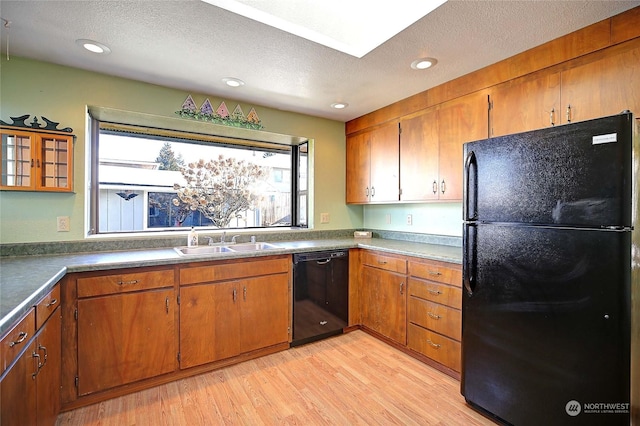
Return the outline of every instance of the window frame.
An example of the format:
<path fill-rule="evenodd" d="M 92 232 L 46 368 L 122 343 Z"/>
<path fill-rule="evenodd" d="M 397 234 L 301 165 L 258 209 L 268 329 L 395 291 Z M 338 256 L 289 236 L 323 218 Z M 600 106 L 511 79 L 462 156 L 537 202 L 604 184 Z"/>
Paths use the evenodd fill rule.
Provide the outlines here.
<path fill-rule="evenodd" d="M 265 151 L 285 151 L 291 156 L 291 206 L 290 210 L 291 220 L 290 225 L 267 227 L 216 228 L 212 226 L 199 228 L 205 230 L 269 230 L 287 228 L 309 228 L 310 187 L 311 159 L 312 139 L 271 133 L 262 131 L 234 128 L 228 129 L 224 126 L 186 120 L 94 107 L 88 107 L 88 124 L 87 129 L 90 139 L 87 149 L 87 223 L 87 236 L 110 236 L 136 234 L 152 234 L 162 232 L 180 232 L 186 229 L 178 227 L 124 231 L 105 231 L 100 229 L 100 220 L 99 149 L 100 131 L 125 135 L 146 135 L 153 139 L 206 145 L 210 143 L 220 146 L 227 146 Z M 307 176 L 305 176 L 306 188 L 300 188 L 300 161 L 306 161 Z M 114 113 L 121 119 L 116 121 L 109 119 Z M 154 122 L 153 126 L 148 125 L 150 120 Z M 142 121 L 146 125 L 136 124 Z M 303 196 L 306 201 L 301 203 Z M 144 224 L 149 219 L 145 217 Z M 168 123 L 171 128 L 165 127 Z"/>

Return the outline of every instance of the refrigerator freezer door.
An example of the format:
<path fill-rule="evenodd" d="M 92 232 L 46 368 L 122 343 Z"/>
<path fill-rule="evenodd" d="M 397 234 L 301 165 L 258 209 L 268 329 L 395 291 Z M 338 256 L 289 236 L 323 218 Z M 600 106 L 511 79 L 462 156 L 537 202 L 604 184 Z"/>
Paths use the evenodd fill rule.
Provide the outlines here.
<path fill-rule="evenodd" d="M 467 224 L 465 228 L 465 238 L 468 245 L 464 252 L 465 286 L 463 298 L 462 374 L 461 391 L 469 403 L 514 425 L 552 425 L 569 424 L 592 425 L 629 425 L 630 299 L 629 247 L 631 235 L 630 231 L 572 230 L 549 227 L 510 226 Z M 584 410 L 573 418 L 572 400 L 582 404 L 622 404 L 622 413 L 588 412 Z M 604 410 L 600 405 L 593 410 Z"/>
<path fill-rule="evenodd" d="M 631 190 L 632 117 L 630 113 L 464 144 L 467 161 L 465 168 L 466 180 L 469 184 L 465 194 L 465 219 L 487 222 L 529 223 L 592 227 L 631 227 Z"/>

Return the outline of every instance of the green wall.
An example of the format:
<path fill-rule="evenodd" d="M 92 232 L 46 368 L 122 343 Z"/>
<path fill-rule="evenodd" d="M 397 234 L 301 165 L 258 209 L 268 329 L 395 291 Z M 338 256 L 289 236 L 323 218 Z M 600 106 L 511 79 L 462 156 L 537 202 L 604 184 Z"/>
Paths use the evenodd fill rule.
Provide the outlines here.
<path fill-rule="evenodd" d="M 360 228 L 364 225 L 362 206 L 345 206 L 345 138 L 344 123 L 276 109 L 145 83 L 17 57 L 0 57 L 0 119 L 11 122 L 9 117 L 27 114 L 46 117 L 60 123 L 60 127 L 72 127 L 77 137 L 74 152 L 74 193 L 70 194 L 0 191 L 0 243 L 59 241 L 78 240 L 85 238 L 86 109 L 88 105 L 139 112 L 162 116 L 175 117 L 187 95 L 191 94 L 198 106 L 208 97 L 215 108 L 223 100 L 231 110 L 238 102 L 246 113 L 254 106 L 267 132 L 309 137 L 315 141 L 314 165 L 314 229 L 326 230 Z M 70 216 L 71 232 L 56 232 L 56 216 Z M 319 224 L 320 213 L 330 213 L 330 223 Z"/>

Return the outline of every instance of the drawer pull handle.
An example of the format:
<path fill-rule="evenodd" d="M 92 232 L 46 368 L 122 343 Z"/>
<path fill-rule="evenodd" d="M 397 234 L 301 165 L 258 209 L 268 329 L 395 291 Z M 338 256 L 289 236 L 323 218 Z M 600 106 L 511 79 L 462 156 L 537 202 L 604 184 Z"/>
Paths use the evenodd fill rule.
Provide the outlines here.
<path fill-rule="evenodd" d="M 435 314 L 431 312 L 428 312 L 427 315 L 432 318 L 438 320 L 442 318 L 440 315 Z"/>
<path fill-rule="evenodd" d="M 17 340 L 9 343 L 9 347 L 12 347 L 23 342 L 24 342 L 28 335 L 28 333 L 26 332 L 20 332 Z"/>
<path fill-rule="evenodd" d="M 427 291 L 431 294 L 435 295 L 439 295 L 443 293 L 442 292 L 438 290 L 431 289 L 427 289 Z"/>
<path fill-rule="evenodd" d="M 36 368 L 34 373 L 32 373 L 32 379 L 35 380 L 36 376 L 39 374 L 42 363 L 41 365 L 40 360 L 40 356 L 38 353 L 34 352 L 32 354 L 32 359 L 33 357 L 36 361 Z"/>
<path fill-rule="evenodd" d="M 131 285 L 139 283 L 139 280 L 132 280 L 130 281 L 120 281 L 119 280 L 118 285 Z"/>
<path fill-rule="evenodd" d="M 429 339 L 427 339 L 427 343 L 431 346 L 437 349 L 438 349 L 442 346 L 439 344 L 437 344 L 433 342 Z"/>
<path fill-rule="evenodd" d="M 429 275 L 439 276 L 443 274 L 442 273 L 438 271 L 434 271 L 430 270 L 428 272 Z"/>
<path fill-rule="evenodd" d="M 45 346 L 39 345 L 38 347 L 38 351 L 43 351 L 44 353 L 43 361 L 41 364 L 38 360 L 38 370 L 39 370 L 46 365 L 48 357 L 47 349 Z"/>
<path fill-rule="evenodd" d="M 378 264 L 382 265 L 386 265 L 387 263 L 387 261 L 378 260 L 378 262 L 377 260 Z"/>
<path fill-rule="evenodd" d="M 55 299 L 53 299 L 48 303 L 44 306 L 48 308 L 54 306 L 56 303 L 57 305 L 58 300 L 54 298 Z"/>

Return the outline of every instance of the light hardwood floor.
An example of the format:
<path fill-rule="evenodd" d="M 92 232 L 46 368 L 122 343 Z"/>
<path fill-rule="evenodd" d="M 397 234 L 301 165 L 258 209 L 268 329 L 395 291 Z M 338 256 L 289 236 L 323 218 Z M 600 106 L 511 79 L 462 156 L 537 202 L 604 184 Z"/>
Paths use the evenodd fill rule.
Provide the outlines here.
<path fill-rule="evenodd" d="M 492 425 L 495 424 L 469 408 L 459 392 L 459 382 L 397 350 L 361 331 L 354 332 L 316 342 L 190 378 L 178 381 L 61 414 L 58 418 L 58 425 L 234 425 Z"/>

